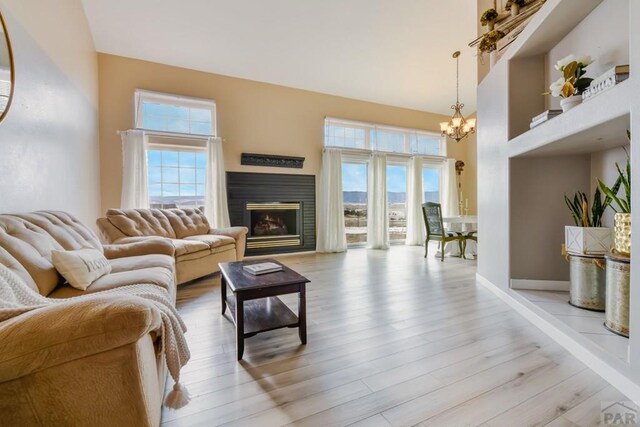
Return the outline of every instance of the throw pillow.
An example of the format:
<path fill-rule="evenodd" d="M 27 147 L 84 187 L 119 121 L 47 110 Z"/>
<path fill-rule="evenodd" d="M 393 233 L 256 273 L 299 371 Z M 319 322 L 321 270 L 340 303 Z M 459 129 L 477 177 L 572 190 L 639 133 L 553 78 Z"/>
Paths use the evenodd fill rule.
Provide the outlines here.
<path fill-rule="evenodd" d="M 53 265 L 72 287 L 85 291 L 95 280 L 111 271 L 111 265 L 101 251 L 91 248 L 84 248 L 79 250 L 61 251 L 54 250 L 51 252 Z"/>

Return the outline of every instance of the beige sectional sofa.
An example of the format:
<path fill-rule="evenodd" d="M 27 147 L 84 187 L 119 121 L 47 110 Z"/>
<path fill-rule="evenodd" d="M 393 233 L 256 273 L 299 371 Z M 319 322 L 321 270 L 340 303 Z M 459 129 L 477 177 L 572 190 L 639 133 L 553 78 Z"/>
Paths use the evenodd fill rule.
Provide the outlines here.
<path fill-rule="evenodd" d="M 106 242 L 114 244 L 128 244 L 158 237 L 169 239 L 175 248 L 175 256 L 178 285 L 218 271 L 218 263 L 242 260 L 245 251 L 247 227 L 232 227 L 221 229 L 212 229 L 202 211 L 198 209 L 109 209 L 105 217 L 97 220 L 97 224 Z"/>
<path fill-rule="evenodd" d="M 96 301 L 74 300 L 33 310 L 0 323 L 0 425 L 127 426 L 153 426 L 159 424 L 166 377 L 166 366 L 154 331 L 159 330 L 161 320 L 157 314 L 131 302 L 124 296 L 110 294 Z M 153 239 L 121 245 L 101 245 L 96 234 L 68 213 L 47 211 L 20 215 L 0 215 L 0 263 L 12 270 L 34 290 L 48 297 L 63 298 L 115 288 L 129 284 L 154 284 L 166 290 L 174 304 L 176 289 L 174 263 L 174 247 L 163 239 Z M 51 263 L 51 250 L 78 250 L 84 246 L 101 250 L 109 260 L 113 271 L 94 282 L 85 292 L 66 285 Z"/>

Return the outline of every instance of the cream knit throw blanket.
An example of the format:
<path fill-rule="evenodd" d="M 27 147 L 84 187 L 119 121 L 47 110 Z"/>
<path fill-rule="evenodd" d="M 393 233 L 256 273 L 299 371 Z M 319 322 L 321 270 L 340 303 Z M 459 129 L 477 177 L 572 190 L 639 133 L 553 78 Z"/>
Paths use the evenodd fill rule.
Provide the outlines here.
<path fill-rule="evenodd" d="M 175 382 L 173 389 L 167 396 L 165 400 L 165 406 L 176 409 L 188 404 L 189 399 L 188 392 L 179 382 L 180 368 L 185 365 L 190 358 L 190 354 L 184 334 L 186 326 L 172 304 L 165 290 L 154 285 L 146 284 L 129 285 L 110 290 L 63 299 L 47 298 L 34 291 L 18 276 L 4 265 L 0 264 L 0 322 L 14 317 L 29 311 L 55 304 L 67 303 L 75 301 L 89 301 L 110 294 L 129 297 L 143 305 L 159 311 L 162 321 L 162 325 L 160 333 L 162 348 L 169 372 Z"/>

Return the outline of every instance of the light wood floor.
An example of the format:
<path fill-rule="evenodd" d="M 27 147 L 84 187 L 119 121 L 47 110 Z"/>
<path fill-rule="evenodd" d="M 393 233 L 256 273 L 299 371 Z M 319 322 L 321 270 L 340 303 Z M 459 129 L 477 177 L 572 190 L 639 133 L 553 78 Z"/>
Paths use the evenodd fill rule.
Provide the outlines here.
<path fill-rule="evenodd" d="M 346 254 L 285 256 L 281 260 L 311 280 L 307 290 L 308 344 L 301 346 L 296 329 L 281 329 L 247 339 L 244 360 L 236 363 L 233 323 L 220 315 L 220 278 L 216 275 L 178 288 L 178 306 L 187 324 L 192 358 L 182 372 L 182 380 L 193 395 L 190 404 L 178 411 L 164 410 L 163 426 L 278 426 L 290 424 L 309 426 L 397 426 L 402 425 L 447 426 L 523 426 L 527 425 L 590 426 L 600 423 L 600 401 L 626 400 L 624 396 L 475 281 L 475 261 L 448 258 L 442 263 L 431 256 L 425 260 L 419 247 L 394 246 L 390 251 L 355 249 Z M 283 300 L 295 308 L 295 296 Z"/>

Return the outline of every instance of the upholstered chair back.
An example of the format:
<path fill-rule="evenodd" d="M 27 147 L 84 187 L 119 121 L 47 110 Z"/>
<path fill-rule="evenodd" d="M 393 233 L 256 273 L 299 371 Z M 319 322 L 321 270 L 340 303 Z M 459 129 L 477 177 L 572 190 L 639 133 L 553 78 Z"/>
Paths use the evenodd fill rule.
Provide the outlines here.
<path fill-rule="evenodd" d="M 34 287 L 43 295 L 47 295 L 59 285 L 62 279 L 51 262 L 51 250 L 71 250 L 83 248 L 94 248 L 102 251 L 102 247 L 96 235 L 88 228 L 71 215 L 64 212 L 40 211 L 32 213 L 11 215 L 0 215 L 0 263 L 9 267 L 29 284 Z"/>

